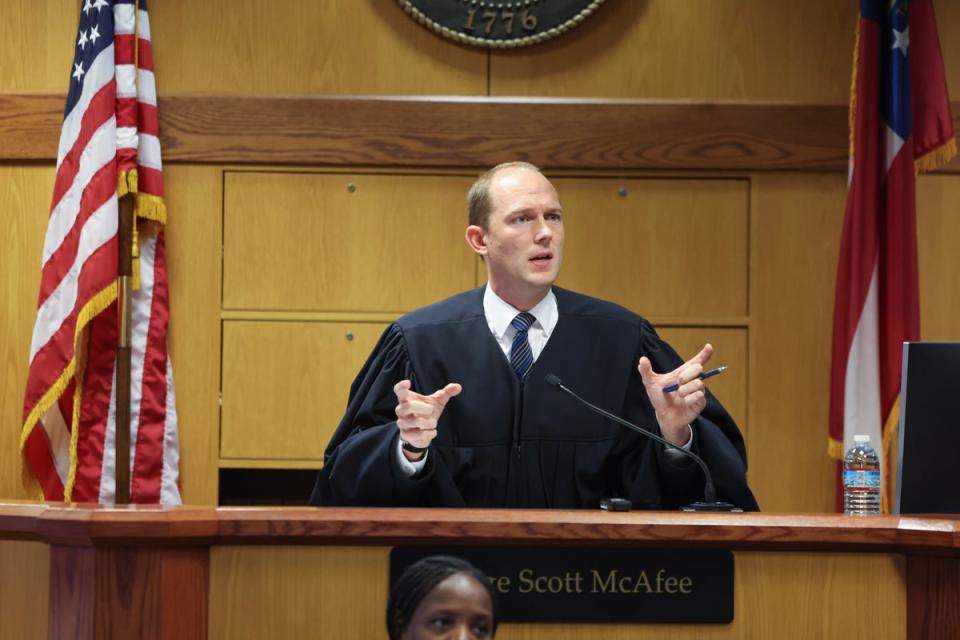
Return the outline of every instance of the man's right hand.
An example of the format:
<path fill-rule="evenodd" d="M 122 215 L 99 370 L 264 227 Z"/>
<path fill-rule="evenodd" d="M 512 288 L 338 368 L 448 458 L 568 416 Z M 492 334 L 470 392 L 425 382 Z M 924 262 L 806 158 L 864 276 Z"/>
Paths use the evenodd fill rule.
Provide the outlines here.
<path fill-rule="evenodd" d="M 437 423 L 448 401 L 463 391 L 459 383 L 451 383 L 429 395 L 423 395 L 412 391 L 410 380 L 402 380 L 395 385 L 394 389 L 398 402 L 396 409 L 397 421 L 401 439 L 417 447 L 426 448 L 437 435 Z M 404 450 L 403 454 L 410 462 L 423 459 L 424 453 L 412 453 Z"/>

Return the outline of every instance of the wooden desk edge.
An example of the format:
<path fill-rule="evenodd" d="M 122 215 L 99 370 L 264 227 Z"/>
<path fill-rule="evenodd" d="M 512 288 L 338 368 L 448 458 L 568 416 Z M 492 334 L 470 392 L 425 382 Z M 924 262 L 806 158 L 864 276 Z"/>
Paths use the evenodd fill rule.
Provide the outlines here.
<path fill-rule="evenodd" d="M 829 514 L 709 514 L 662 512 L 629 512 L 474 509 L 305 508 L 126 507 L 0 502 L 0 538 L 79 546 L 190 546 L 272 544 L 388 545 L 427 542 L 436 544 L 650 546 L 710 546 L 741 550 L 803 550 L 916 553 L 938 555 L 960 555 L 960 527 L 954 515 L 853 517 Z"/>

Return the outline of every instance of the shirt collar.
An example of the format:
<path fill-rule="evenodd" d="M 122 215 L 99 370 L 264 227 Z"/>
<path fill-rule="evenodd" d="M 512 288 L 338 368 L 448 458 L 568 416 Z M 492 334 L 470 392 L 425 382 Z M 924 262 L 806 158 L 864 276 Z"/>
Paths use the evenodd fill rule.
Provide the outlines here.
<path fill-rule="evenodd" d="M 484 314 L 491 329 L 498 339 L 503 337 L 510 326 L 510 322 L 521 312 L 498 296 L 487 283 L 485 289 L 483 301 Z M 527 312 L 536 317 L 536 322 L 543 329 L 545 336 L 549 338 L 558 321 L 558 311 L 556 298 L 551 288 L 541 301 Z"/>

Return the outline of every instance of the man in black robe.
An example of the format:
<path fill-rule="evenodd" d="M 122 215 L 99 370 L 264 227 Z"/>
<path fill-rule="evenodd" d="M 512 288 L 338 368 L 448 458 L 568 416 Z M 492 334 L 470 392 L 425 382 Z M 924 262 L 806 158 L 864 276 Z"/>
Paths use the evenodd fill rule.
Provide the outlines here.
<path fill-rule="evenodd" d="M 554 186 L 531 164 L 509 163 L 491 169 L 474 184 L 468 197 L 470 219 L 465 239 L 487 265 L 488 284 L 410 313 L 390 325 L 352 385 L 346 414 L 328 446 L 310 503 L 319 505 L 570 508 L 597 508 L 603 498 L 624 497 L 640 508 L 673 509 L 703 498 L 704 477 L 690 458 L 591 412 L 543 381 L 546 374 L 553 373 L 585 399 L 700 455 L 712 471 L 719 498 L 749 510 L 759 508 L 746 482 L 746 457 L 742 436 L 730 416 L 706 389 L 700 375 L 713 350 L 709 344 L 685 363 L 644 319 L 615 304 L 554 287 L 562 260 L 564 233 L 561 204 Z M 677 392 L 664 393 L 664 386 L 679 384 Z"/>

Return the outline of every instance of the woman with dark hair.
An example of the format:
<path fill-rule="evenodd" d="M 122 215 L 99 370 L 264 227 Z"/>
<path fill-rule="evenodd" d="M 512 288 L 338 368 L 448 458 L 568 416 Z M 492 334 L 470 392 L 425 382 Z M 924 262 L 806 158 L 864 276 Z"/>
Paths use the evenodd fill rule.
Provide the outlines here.
<path fill-rule="evenodd" d="M 390 640 L 410 640 L 448 638 L 479 640 L 494 637 L 497 625 L 495 592 L 487 576 L 468 562 L 451 556 L 432 556 L 420 560 L 408 567 L 393 586 L 389 595 L 386 622 Z"/>

